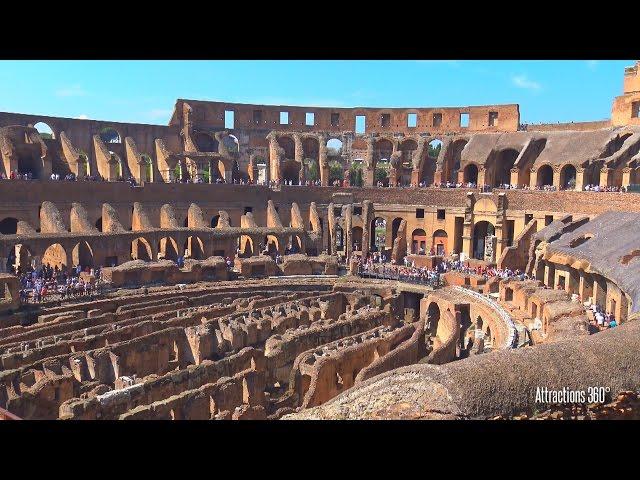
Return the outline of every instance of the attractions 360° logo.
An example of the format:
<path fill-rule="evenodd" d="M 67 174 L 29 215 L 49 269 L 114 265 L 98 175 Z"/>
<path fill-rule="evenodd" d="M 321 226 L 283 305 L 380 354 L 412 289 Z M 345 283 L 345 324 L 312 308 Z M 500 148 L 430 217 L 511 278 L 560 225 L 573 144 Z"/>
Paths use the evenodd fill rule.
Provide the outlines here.
<path fill-rule="evenodd" d="M 565 387 L 560 390 L 555 390 L 544 387 L 536 387 L 535 402 L 545 404 L 575 404 L 580 403 L 584 404 L 597 403 L 604 403 L 609 395 L 610 391 L 610 387 L 589 387 L 585 390 L 572 390 Z"/>

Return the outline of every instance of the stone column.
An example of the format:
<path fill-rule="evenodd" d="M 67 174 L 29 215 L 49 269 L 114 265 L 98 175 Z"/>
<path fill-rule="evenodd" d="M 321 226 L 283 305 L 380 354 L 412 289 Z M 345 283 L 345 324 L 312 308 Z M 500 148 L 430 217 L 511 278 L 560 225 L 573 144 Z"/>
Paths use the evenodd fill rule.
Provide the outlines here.
<path fill-rule="evenodd" d="M 344 221 L 344 227 L 343 236 L 345 244 L 345 255 L 347 263 L 351 257 L 353 251 L 352 238 L 352 216 L 353 208 L 351 203 L 343 207 Z"/>
<path fill-rule="evenodd" d="M 462 250 L 470 259 L 473 255 L 472 249 L 473 245 L 473 208 L 475 200 L 474 196 L 472 192 L 468 192 L 466 197 L 465 214 L 463 228 L 463 234 L 462 239 L 463 241 Z"/>
<path fill-rule="evenodd" d="M 580 191 L 584 190 L 584 177 L 585 169 L 580 167 L 576 169 L 576 183 L 575 190 Z"/>
<path fill-rule="evenodd" d="M 606 166 L 601 169 L 600 174 L 600 185 L 609 186 L 609 179 L 610 169 Z"/>
<path fill-rule="evenodd" d="M 553 167 L 553 184 L 557 190 L 560 190 L 562 186 L 560 180 L 561 166 L 557 165 L 556 165 L 554 166 Z"/>
<path fill-rule="evenodd" d="M 296 163 L 300 164 L 299 175 L 299 183 L 303 184 L 305 180 L 304 163 L 304 152 L 301 138 L 299 134 L 293 134 L 294 145 L 295 147 L 294 154 Z"/>
<path fill-rule="evenodd" d="M 534 190 L 537 185 L 537 175 L 538 171 L 537 168 L 532 168 L 530 172 L 530 188 Z"/>
<path fill-rule="evenodd" d="M 631 174 L 632 170 L 630 167 L 626 167 L 622 169 L 622 184 L 620 184 L 624 187 L 628 187 L 631 183 Z"/>
<path fill-rule="evenodd" d="M 484 166 L 484 165 L 478 167 L 478 179 L 477 183 L 478 187 L 480 187 L 484 186 L 485 182 L 485 178 L 486 170 Z"/>
<path fill-rule="evenodd" d="M 520 169 L 516 167 L 517 168 L 513 168 L 510 170 L 511 174 L 510 179 L 510 183 L 513 185 L 518 185 L 519 183 L 519 175 Z"/>
<path fill-rule="evenodd" d="M 319 164 L 321 185 L 325 186 L 329 185 L 329 169 L 327 155 L 327 146 L 326 144 L 327 140 L 325 135 L 318 136 L 319 148 Z"/>

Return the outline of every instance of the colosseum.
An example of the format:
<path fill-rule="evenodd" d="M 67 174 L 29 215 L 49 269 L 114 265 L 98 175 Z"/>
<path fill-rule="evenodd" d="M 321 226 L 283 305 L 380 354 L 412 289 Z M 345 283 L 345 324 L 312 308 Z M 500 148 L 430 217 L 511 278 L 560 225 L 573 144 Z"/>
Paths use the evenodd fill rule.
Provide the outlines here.
<path fill-rule="evenodd" d="M 614 98 L 609 121 L 523 125 L 518 104 L 436 108 L 339 108 L 257 105 L 177 99 L 168 125 L 150 125 L 0 112 L 0 419 L 142 420 L 616 418 L 640 418 L 640 321 L 640 177 L 640 61 L 624 70 L 622 94 Z M 567 402 L 540 394 L 565 391 L 586 393 Z"/>

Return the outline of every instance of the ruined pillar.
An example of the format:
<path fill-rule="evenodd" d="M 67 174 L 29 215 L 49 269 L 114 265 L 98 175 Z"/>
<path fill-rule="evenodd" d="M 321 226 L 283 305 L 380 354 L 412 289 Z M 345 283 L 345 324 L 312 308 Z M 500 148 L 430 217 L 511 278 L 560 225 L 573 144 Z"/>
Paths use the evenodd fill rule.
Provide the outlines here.
<path fill-rule="evenodd" d="M 475 200 L 474 196 L 472 192 L 468 192 L 466 198 L 465 212 L 463 228 L 463 234 L 462 241 L 463 239 L 462 251 L 468 256 L 466 257 L 472 258 L 473 254 L 472 250 L 473 244 L 473 233 L 472 229 L 473 225 L 473 208 Z"/>
<path fill-rule="evenodd" d="M 537 185 L 537 179 L 538 169 L 536 168 L 532 168 L 530 172 L 530 188 L 534 190 Z"/>
<path fill-rule="evenodd" d="M 371 237 L 371 223 L 375 217 L 374 212 L 373 203 L 369 200 L 364 200 L 362 206 L 363 233 L 362 236 L 362 245 L 361 249 L 362 253 L 362 258 L 366 259 L 369 253 Z"/>
<path fill-rule="evenodd" d="M 511 185 L 519 185 L 519 177 L 520 169 L 516 167 L 510 170 L 511 175 L 510 176 L 510 181 Z"/>
<path fill-rule="evenodd" d="M 363 173 L 363 182 L 364 186 L 373 186 L 375 183 L 375 168 L 374 155 L 373 138 L 369 135 L 366 139 L 367 148 L 364 160 Z"/>
<path fill-rule="evenodd" d="M 326 135 L 318 135 L 318 141 L 319 147 L 318 156 L 319 172 L 321 184 L 323 186 L 329 186 L 329 168 L 327 154 L 327 140 Z"/>
<path fill-rule="evenodd" d="M 343 207 L 342 211 L 344 219 L 344 229 L 343 234 L 345 245 L 345 253 L 347 264 L 352 255 L 353 250 L 352 239 L 353 212 L 353 208 L 352 204 L 348 204 Z"/>
<path fill-rule="evenodd" d="M 628 187 L 631 183 L 631 174 L 632 170 L 630 167 L 626 167 L 622 169 L 622 181 L 621 185 L 624 187 Z"/>
<path fill-rule="evenodd" d="M 328 228 L 329 240 L 329 246 L 328 253 L 331 255 L 335 255 L 337 251 L 336 240 L 336 221 L 334 209 L 334 204 L 330 203 L 328 206 L 327 217 Z"/>
<path fill-rule="evenodd" d="M 576 169 L 576 181 L 575 190 L 580 191 L 584 190 L 584 177 L 585 169 L 580 167 Z"/>
<path fill-rule="evenodd" d="M 478 176 L 477 185 L 480 187 L 484 186 L 486 182 L 485 181 L 486 170 L 484 165 L 480 165 L 478 169 Z"/>
<path fill-rule="evenodd" d="M 561 170 L 561 166 L 557 165 L 553 167 L 553 184 L 556 189 L 557 190 L 561 190 L 560 174 Z"/>
<path fill-rule="evenodd" d="M 294 152 L 294 156 L 295 162 L 299 164 L 299 182 L 302 186 L 305 180 L 304 163 L 304 152 L 303 147 L 302 140 L 299 134 L 293 134 L 294 145 L 295 149 Z"/>

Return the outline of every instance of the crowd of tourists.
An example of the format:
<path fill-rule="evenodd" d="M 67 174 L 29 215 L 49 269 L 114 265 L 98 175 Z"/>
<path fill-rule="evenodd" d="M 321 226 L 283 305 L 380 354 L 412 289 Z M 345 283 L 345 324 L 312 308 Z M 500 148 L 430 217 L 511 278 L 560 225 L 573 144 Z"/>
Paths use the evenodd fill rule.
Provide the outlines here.
<path fill-rule="evenodd" d="M 20 285 L 19 295 L 22 303 L 39 303 L 51 300 L 64 300 L 70 298 L 91 297 L 95 294 L 99 294 L 104 283 L 101 277 L 101 269 L 85 269 L 89 276 L 83 279 L 80 274 L 83 269 L 79 266 L 69 269 L 60 269 L 57 265 L 52 267 L 48 264 L 35 268 L 30 266 L 26 272 L 17 271 Z"/>
<path fill-rule="evenodd" d="M 594 317 L 591 323 L 592 329 L 596 331 L 600 331 L 615 327 L 618 325 L 614 315 L 609 312 L 605 312 L 603 308 L 599 304 L 593 303 L 588 307 L 592 312 Z"/>

